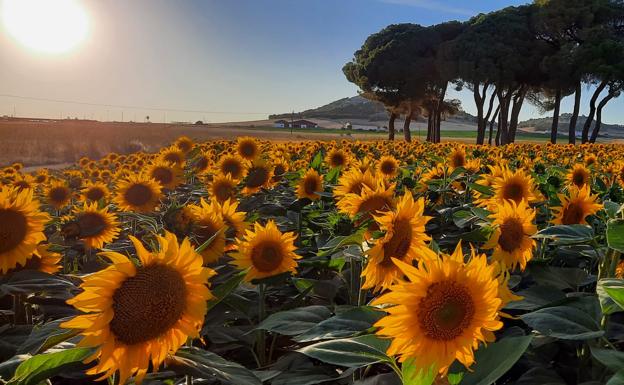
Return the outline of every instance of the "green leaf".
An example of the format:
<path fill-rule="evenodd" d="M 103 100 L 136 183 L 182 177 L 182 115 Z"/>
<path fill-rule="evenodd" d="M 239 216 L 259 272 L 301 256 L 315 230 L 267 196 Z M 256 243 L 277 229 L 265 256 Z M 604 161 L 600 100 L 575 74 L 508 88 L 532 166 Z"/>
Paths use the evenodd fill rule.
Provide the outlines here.
<path fill-rule="evenodd" d="M 461 385 L 491 385 L 513 367 L 527 349 L 532 339 L 531 335 L 530 336 L 514 337 L 505 338 L 478 349 L 475 353 L 475 363 L 471 368 L 471 370 L 464 373 Z"/>
<path fill-rule="evenodd" d="M 433 365 L 426 370 L 417 368 L 414 364 L 414 359 L 409 359 L 402 363 L 401 369 L 403 381 L 403 385 L 431 385 L 434 381 L 436 377 L 437 373 L 436 367 L 437 366 Z"/>
<path fill-rule="evenodd" d="M 267 330 L 284 335 L 290 335 L 288 336 L 298 335 L 307 331 L 315 326 L 320 322 L 325 320 L 331 316 L 331 313 L 326 306 L 309 306 L 276 313 L 269 316 L 261 323 L 257 327 L 257 329 Z"/>
<path fill-rule="evenodd" d="M 63 350 L 56 352 L 37 355 L 33 356 L 20 364 L 17 368 L 13 377 L 8 383 L 8 385 L 36 385 L 43 381 L 60 373 L 65 372 L 71 367 L 81 365 L 83 360 L 90 356 L 94 350 L 90 348 L 74 348 Z"/>
<path fill-rule="evenodd" d="M 214 288 L 212 291 L 213 296 L 215 297 L 207 302 L 207 310 L 210 310 L 236 289 L 240 284 L 246 275 L 246 271 L 242 271 L 232 276 L 228 281 Z"/>
<path fill-rule="evenodd" d="M 533 236 L 533 238 L 542 239 L 549 239 L 556 245 L 561 245 L 585 243 L 591 241 L 594 237 L 594 230 L 589 226 L 577 224 L 573 225 L 558 225 L 545 228 Z"/>
<path fill-rule="evenodd" d="M 624 370 L 621 370 L 619 371 L 607 381 L 606 385 L 624 385 Z"/>
<path fill-rule="evenodd" d="M 79 334 L 80 330 L 76 329 L 64 329 L 60 327 L 60 324 L 70 319 L 72 317 L 67 317 L 61 319 L 55 320 L 42 325 L 36 325 L 31 332 L 27 340 L 23 342 L 17 352 L 19 354 L 24 354 L 28 353 L 33 355 L 41 353 L 52 347 L 73 337 Z"/>
<path fill-rule="evenodd" d="M 477 217 L 473 215 L 474 214 L 470 211 L 466 210 L 461 210 L 454 212 L 452 215 L 452 219 L 455 225 L 460 228 L 463 228 L 469 225 L 473 220 L 477 219 Z"/>
<path fill-rule="evenodd" d="M 602 311 L 603 314 L 607 315 L 619 312 L 624 311 L 624 280 L 611 278 L 612 279 L 602 279 L 598 282 L 596 290 L 599 298 Z"/>
<path fill-rule="evenodd" d="M 70 290 L 76 287 L 69 281 L 59 276 L 53 275 L 47 273 L 34 270 L 23 270 L 12 274 L 8 280 L 0 285 L 0 297 L 11 294 L 32 294 L 30 293 L 58 290 Z"/>
<path fill-rule="evenodd" d="M 477 243 L 487 242 L 490 238 L 493 232 L 493 228 L 489 226 L 481 226 L 469 232 L 463 233 L 459 236 L 462 240 L 470 242 Z"/>
<path fill-rule="evenodd" d="M 381 362 L 388 362 L 392 359 L 387 356 L 385 352 L 390 343 L 390 340 L 381 339 L 373 335 L 366 335 L 357 337 L 325 341 L 304 347 L 296 351 L 318 360 L 330 364 L 355 368 Z"/>
<path fill-rule="evenodd" d="M 617 250 L 620 252 L 624 252 L 624 219 L 620 219 L 616 220 L 612 220 L 608 222 L 606 234 L 608 246 L 613 249 Z"/>
<path fill-rule="evenodd" d="M 241 385 L 261 385 L 262 383 L 258 377 L 250 370 L 237 363 L 225 360 L 218 355 L 208 351 L 193 347 L 183 347 L 172 357 L 168 361 L 168 369 L 175 371 L 177 373 L 205 379 L 216 379 L 220 381 L 224 384 Z"/>
<path fill-rule="evenodd" d="M 304 333 L 293 339 L 298 342 L 306 342 L 351 336 L 364 331 L 372 327 L 374 323 L 384 316 L 385 313 L 381 312 L 370 307 L 363 306 L 354 308 L 336 315 L 319 323 Z"/>
<path fill-rule="evenodd" d="M 622 352 L 610 349 L 605 349 L 592 347 L 591 352 L 592 356 L 603 365 L 612 371 L 617 372 L 624 369 L 624 352 Z"/>
<path fill-rule="evenodd" d="M 578 308 L 569 306 L 557 306 L 541 309 L 537 311 L 520 316 L 521 319 L 530 326 L 544 335 L 565 340 L 586 340 L 601 337 L 604 333 L 594 319 Z"/>
<path fill-rule="evenodd" d="M 468 185 L 470 189 L 474 190 L 486 196 L 491 196 L 495 193 L 492 187 L 486 186 L 479 184 L 475 183 L 471 183 Z"/>
<path fill-rule="evenodd" d="M 609 218 L 615 218 L 617 214 L 618 214 L 622 207 L 620 204 L 612 201 L 604 201 L 603 203 L 605 211 L 606 211 Z"/>
<path fill-rule="evenodd" d="M 318 151 L 310 164 L 310 168 L 312 168 L 318 171 L 320 171 L 320 167 L 322 163 L 323 159 L 323 156 L 321 151 Z"/>

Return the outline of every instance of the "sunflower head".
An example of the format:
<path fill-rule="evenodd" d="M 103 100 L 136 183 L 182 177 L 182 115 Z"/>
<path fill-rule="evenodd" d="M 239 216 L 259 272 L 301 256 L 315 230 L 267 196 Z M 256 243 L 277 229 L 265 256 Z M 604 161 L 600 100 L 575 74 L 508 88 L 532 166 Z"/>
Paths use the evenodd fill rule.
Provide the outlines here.
<path fill-rule="evenodd" d="M 133 211 L 143 213 L 151 212 L 155 210 L 162 196 L 160 184 L 155 180 L 145 175 L 135 175 L 129 175 L 126 179 L 119 182 L 116 189 L 116 194 L 114 201 L 121 210 L 126 211 Z"/>
<path fill-rule="evenodd" d="M 245 280 L 249 281 L 269 277 L 287 272 L 296 272 L 297 262 L 295 261 L 301 257 L 295 253 L 296 247 L 294 246 L 295 234 L 290 232 L 282 233 L 278 228 L 274 221 L 270 220 L 265 227 L 255 222 L 253 230 L 247 230 L 246 234 L 243 239 L 238 239 L 236 246 L 237 251 L 231 255 L 234 259 L 233 264 L 238 268 L 242 270 L 248 269 Z"/>
<path fill-rule="evenodd" d="M 168 148 L 161 151 L 160 156 L 161 160 L 178 165 L 183 167 L 185 160 L 185 153 L 177 147 L 173 146 Z"/>
<path fill-rule="evenodd" d="M 193 148 L 194 144 L 192 139 L 191 139 L 186 136 L 182 136 L 176 140 L 175 145 L 177 148 L 185 154 L 189 153 Z"/>
<path fill-rule="evenodd" d="M 237 140 L 237 149 L 238 155 L 247 160 L 252 161 L 259 156 L 260 150 L 256 139 L 249 137 L 239 137 Z"/>
<path fill-rule="evenodd" d="M 395 204 L 394 197 L 394 185 L 386 186 L 382 179 L 378 179 L 375 184 L 375 189 L 371 188 L 365 185 L 362 186 L 362 190 L 359 194 L 351 193 L 344 196 L 338 201 L 337 206 L 342 213 L 350 215 L 352 217 L 359 215 L 363 215 L 364 219 L 370 219 L 374 215 L 382 211 L 388 211 L 394 208 Z"/>
<path fill-rule="evenodd" d="M 50 183 L 49 187 L 45 190 L 44 194 L 48 203 L 52 206 L 58 210 L 64 207 L 68 204 L 72 197 L 72 191 L 64 181 L 58 181 L 58 180 Z"/>
<path fill-rule="evenodd" d="M 578 188 L 582 188 L 586 184 L 588 183 L 591 177 L 591 173 L 589 169 L 587 169 L 584 165 L 580 164 L 576 164 L 570 171 L 567 176 L 568 182 Z"/>
<path fill-rule="evenodd" d="M 418 369 L 428 370 L 433 366 L 441 373 L 446 373 L 449 367 L 456 359 L 468 368 L 474 361 L 474 351 L 480 343 L 493 340 L 492 332 L 501 328 L 502 324 L 499 319 L 499 311 L 502 301 L 499 294 L 499 283 L 495 275 L 495 266 L 488 264 L 486 255 L 473 255 L 466 264 L 460 244 L 453 254 L 432 260 L 423 261 L 416 267 L 396 259 L 392 260 L 409 280 L 392 285 L 387 293 L 377 298 L 373 303 L 377 305 L 393 305 L 385 310 L 389 314 L 376 323 L 378 336 L 393 338 L 387 353 L 398 357 L 401 362 L 411 358 Z"/>
<path fill-rule="evenodd" d="M 466 152 L 463 146 L 458 146 L 454 148 L 453 149 L 449 156 L 449 161 L 450 167 L 454 169 L 456 168 L 463 167 L 465 166 L 467 162 L 466 157 Z"/>
<path fill-rule="evenodd" d="M 244 182 L 244 186 L 242 193 L 246 195 L 251 195 L 256 193 L 263 188 L 269 188 L 272 184 L 273 169 L 264 161 L 256 159 L 247 170 L 247 174 Z"/>
<path fill-rule="evenodd" d="M 189 206 L 192 214 L 192 228 L 191 237 L 195 246 L 203 248 L 200 252 L 206 264 L 215 262 L 224 254 L 227 228 L 223 220 L 222 212 L 218 204 L 206 201 L 202 198 L 199 205 L 193 205 Z"/>
<path fill-rule="evenodd" d="M 348 167 L 350 160 L 350 156 L 347 152 L 343 150 L 338 148 L 334 148 L 327 153 L 325 160 L 327 164 L 330 168 L 342 167 L 344 169 Z"/>
<path fill-rule="evenodd" d="M 83 202 L 98 202 L 102 200 L 105 201 L 108 199 L 110 193 L 108 187 L 104 183 L 98 182 L 93 183 L 89 182 L 90 183 L 85 184 L 80 197 Z"/>
<path fill-rule="evenodd" d="M 161 160 L 156 160 L 147 170 L 147 175 L 158 182 L 163 189 L 174 189 L 183 182 L 183 171 L 179 164 L 169 162 Z"/>
<path fill-rule="evenodd" d="M 535 215 L 535 210 L 531 208 L 522 200 L 518 205 L 513 201 L 504 201 L 495 213 L 491 215 L 495 229 L 490 239 L 484 246 L 485 249 L 494 249 L 492 256 L 494 260 L 498 261 L 504 268 L 514 269 L 517 266 L 524 270 L 528 261 L 532 258 L 536 242 L 530 237 L 537 232 L 537 228 L 534 223 Z"/>
<path fill-rule="evenodd" d="M 399 167 L 399 163 L 397 159 L 392 156 L 386 155 L 382 156 L 377 165 L 377 170 L 379 174 L 387 178 L 393 178 L 397 176 L 400 170 Z"/>
<path fill-rule="evenodd" d="M 228 174 L 217 174 L 208 185 L 207 188 L 210 197 L 215 200 L 219 202 L 224 202 L 235 197 L 236 196 L 237 188 L 238 183 Z"/>
<path fill-rule="evenodd" d="M 108 252 L 99 254 L 112 261 L 112 265 L 103 270 L 83 278 L 82 292 L 66 302 L 84 313 L 60 325 L 64 328 L 81 330 L 82 339 L 77 346 L 96 348 L 95 353 L 85 361 L 99 360 L 95 366 L 88 370 L 87 374 L 100 374 L 102 379 L 119 372 L 120 383 L 125 383 L 129 377 L 136 375 L 135 382 L 140 383 L 151 365 L 155 372 L 168 354 L 173 354 L 190 337 L 197 337 L 207 310 L 206 301 L 213 297 L 207 286 L 208 280 L 216 272 L 202 266 L 202 259 L 193 249 L 187 238 L 179 245 L 175 235 L 166 232 L 164 237 L 157 236 L 159 251 L 148 251 L 139 240 L 130 236 L 142 266 L 135 266 L 130 259 L 120 253 Z"/>
<path fill-rule="evenodd" d="M 314 169 L 310 168 L 303 176 L 299 182 L 297 186 L 296 193 L 297 198 L 302 199 L 307 198 L 313 201 L 320 199 L 320 195 L 316 194 L 323 191 L 323 177 Z"/>
<path fill-rule="evenodd" d="M 62 266 L 58 263 L 63 259 L 61 254 L 49 250 L 50 246 L 49 244 L 40 243 L 30 258 L 26 262 L 23 266 L 19 265 L 9 270 L 7 274 L 13 273 L 24 270 L 34 270 L 44 272 L 50 274 L 54 274 L 61 270 Z"/>
<path fill-rule="evenodd" d="M 223 156 L 219 162 L 217 167 L 220 173 L 224 175 L 230 175 L 233 180 L 239 180 L 243 178 L 246 174 L 246 161 L 239 156 L 235 155 L 227 155 Z"/>
<path fill-rule="evenodd" d="M 354 167 L 341 175 L 338 180 L 338 185 L 334 188 L 333 195 L 339 199 L 350 193 L 358 194 L 362 193 L 363 185 L 373 189 L 377 186 L 377 180 L 370 170 L 361 171 L 361 168 Z"/>
<path fill-rule="evenodd" d="M 66 238 L 70 238 L 74 237 L 83 240 L 87 248 L 99 249 L 103 247 L 105 243 L 111 243 L 119 234 L 120 230 L 116 215 L 108 212 L 108 208 L 98 209 L 97 201 L 92 203 L 84 203 L 84 207 L 74 209 L 74 217 L 71 225 L 67 225 L 63 228 L 62 233 Z"/>
<path fill-rule="evenodd" d="M 528 175 L 521 169 L 514 172 L 507 168 L 503 168 L 501 176 L 493 178 L 492 185 L 494 189 L 494 196 L 487 202 L 489 208 L 494 208 L 499 204 L 505 201 L 511 200 L 518 204 L 524 200 L 530 203 L 535 202 L 539 200 L 539 194 L 536 190 L 535 182 L 532 177 Z"/>
<path fill-rule="evenodd" d="M 39 210 L 39 202 L 33 199 L 33 189 L 19 191 L 10 187 L 1 187 L 0 192 L 0 273 L 4 273 L 18 265 L 24 265 L 36 250 L 39 243 L 46 240 L 44 233 L 45 224 L 50 220 L 50 215 Z"/>
<path fill-rule="evenodd" d="M 604 207 L 602 204 L 597 203 L 597 195 L 591 195 L 589 184 L 581 188 L 572 185 L 569 189 L 569 195 L 558 194 L 562 206 L 553 207 L 553 213 L 555 216 L 552 223 L 560 225 L 587 224 L 586 219 L 589 216 L 594 214 Z"/>

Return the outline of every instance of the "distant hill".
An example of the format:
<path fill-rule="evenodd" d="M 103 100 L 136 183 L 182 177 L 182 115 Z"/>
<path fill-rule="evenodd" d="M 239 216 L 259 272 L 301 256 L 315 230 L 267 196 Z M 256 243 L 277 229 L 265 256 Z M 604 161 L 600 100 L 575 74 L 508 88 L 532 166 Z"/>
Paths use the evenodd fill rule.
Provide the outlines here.
<path fill-rule="evenodd" d="M 550 132 L 552 124 L 552 117 L 545 117 L 543 118 L 531 119 L 519 123 L 518 128 L 530 128 L 536 132 L 545 133 Z M 603 121 L 601 129 L 601 135 L 620 137 L 624 136 L 624 125 L 612 124 L 605 124 Z M 564 113 L 560 115 L 559 124 L 559 132 L 567 132 L 572 114 L 568 113 Z M 578 116 L 577 131 L 581 131 L 584 125 L 587 120 L 587 116 Z M 592 127 L 595 122 L 594 120 Z"/>
<path fill-rule="evenodd" d="M 383 104 L 369 100 L 359 95 L 352 97 L 344 98 L 330 103 L 321 107 L 300 112 L 294 114 L 294 119 L 300 119 L 305 118 L 312 119 L 343 120 L 357 120 L 373 122 L 382 122 L 387 120 L 388 116 Z M 477 118 L 461 110 L 457 115 L 449 118 L 449 120 L 458 121 L 464 123 L 475 123 Z M 284 113 L 282 114 L 269 115 L 269 119 L 291 119 L 292 113 Z"/>

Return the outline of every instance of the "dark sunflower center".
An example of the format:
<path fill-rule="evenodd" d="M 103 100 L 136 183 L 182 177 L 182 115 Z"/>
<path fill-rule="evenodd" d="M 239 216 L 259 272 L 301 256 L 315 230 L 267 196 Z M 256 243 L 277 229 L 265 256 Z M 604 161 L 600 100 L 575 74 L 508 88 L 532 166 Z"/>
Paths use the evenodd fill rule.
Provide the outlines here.
<path fill-rule="evenodd" d="M 80 229 L 80 237 L 92 236 L 96 236 L 101 234 L 107 228 L 107 223 L 105 219 L 101 214 L 93 212 L 86 212 L 78 215 L 77 220 L 78 226 Z"/>
<path fill-rule="evenodd" d="M 585 184 L 587 179 L 585 172 L 581 170 L 579 171 L 575 171 L 572 178 L 573 184 L 574 184 L 579 187 L 581 187 Z"/>
<path fill-rule="evenodd" d="M 262 186 L 268 181 L 269 177 L 269 170 L 263 167 L 252 167 L 249 171 L 246 182 L 246 186 L 250 188 L 257 188 Z"/>
<path fill-rule="evenodd" d="M 387 267 L 393 265 L 391 258 L 403 259 L 407 254 L 411 245 L 412 235 L 412 228 L 409 219 L 405 218 L 401 218 L 394 222 L 393 235 L 391 239 L 383 245 L 384 257 L 382 264 Z"/>
<path fill-rule="evenodd" d="M 197 161 L 196 166 L 196 170 L 201 171 L 205 170 L 208 166 L 209 165 L 209 161 L 207 157 L 203 156 Z"/>
<path fill-rule="evenodd" d="M 507 252 L 512 252 L 516 250 L 521 247 L 524 234 L 524 230 L 522 222 L 516 218 L 508 218 L 501 224 L 500 228 L 501 234 L 499 238 L 498 243 L 503 250 Z"/>
<path fill-rule="evenodd" d="M 222 202 L 228 199 L 233 196 L 234 189 L 233 188 L 229 183 L 218 183 L 213 187 L 213 192 L 216 198 L 219 202 Z"/>
<path fill-rule="evenodd" d="M 19 188 L 20 190 L 24 189 L 28 189 L 32 187 L 31 186 L 28 182 L 22 180 L 14 183 L 15 187 Z"/>
<path fill-rule="evenodd" d="M 37 175 L 35 179 L 36 182 L 38 183 L 42 183 L 46 181 L 47 177 L 44 175 Z"/>
<path fill-rule="evenodd" d="M 524 190 L 523 186 L 519 183 L 515 181 L 508 182 L 503 188 L 503 199 L 508 200 L 512 200 L 517 203 L 521 202 L 524 197 Z"/>
<path fill-rule="evenodd" d="M 417 314 L 420 326 L 424 334 L 431 339 L 446 341 L 452 340 L 460 336 L 464 330 L 470 326 L 475 313 L 475 309 L 474 302 L 468 288 L 454 281 L 445 281 L 432 284 L 428 288 L 426 296 L 421 299 L 417 310 Z"/>
<path fill-rule="evenodd" d="M 391 205 L 390 201 L 386 197 L 379 195 L 373 195 L 362 202 L 358 210 L 358 213 L 374 213 L 380 210 L 388 209 Z"/>
<path fill-rule="evenodd" d="M 198 223 L 194 230 L 194 234 L 197 242 L 201 247 L 205 242 L 209 240 L 220 230 L 213 222 L 209 221 L 203 221 Z"/>
<path fill-rule="evenodd" d="M 451 162 L 453 167 L 457 168 L 458 167 L 462 167 L 465 165 L 466 161 L 464 155 L 460 153 L 456 153 L 454 154 L 453 154 Z"/>
<path fill-rule="evenodd" d="M 178 142 L 178 148 L 184 152 L 188 152 L 190 151 L 192 147 L 192 143 L 188 141 L 180 141 L 182 142 Z"/>
<path fill-rule="evenodd" d="M 364 183 L 360 181 L 358 181 L 354 183 L 349 187 L 349 193 L 360 194 L 363 188 Z"/>
<path fill-rule="evenodd" d="M 56 187 L 52 189 L 51 188 L 49 195 L 50 200 L 55 203 L 62 203 L 66 201 L 68 199 L 69 195 L 69 190 L 64 187 Z"/>
<path fill-rule="evenodd" d="M 274 174 L 277 176 L 282 176 L 285 172 L 285 168 L 283 165 L 279 164 L 275 166 L 274 170 Z"/>
<path fill-rule="evenodd" d="M 283 259 L 283 253 L 279 244 L 271 242 L 265 242 L 255 246 L 252 251 L 251 259 L 254 267 L 261 272 L 269 272 L 273 271 L 279 267 Z"/>
<path fill-rule="evenodd" d="M 585 216 L 585 212 L 582 204 L 577 202 L 572 202 L 564 209 L 562 217 L 562 224 L 565 225 L 579 224 L 583 221 Z"/>
<path fill-rule="evenodd" d="M 167 185 L 173 181 L 174 177 L 172 170 L 166 167 L 157 167 L 153 170 L 152 171 L 151 176 L 155 179 L 162 185 Z"/>
<path fill-rule="evenodd" d="M 396 167 L 393 161 L 384 161 L 381 165 L 380 170 L 381 168 L 382 173 L 386 175 L 390 175 L 394 173 L 396 171 Z"/>
<path fill-rule="evenodd" d="M 11 209 L 0 209 L 0 253 L 2 253 L 10 251 L 17 247 L 26 237 L 28 230 L 28 224 L 27 219 L 21 212 Z"/>
<path fill-rule="evenodd" d="M 170 152 L 172 153 L 167 153 L 164 157 L 165 160 L 172 163 L 177 164 L 182 163 L 182 160 L 181 155 L 175 152 Z"/>
<path fill-rule="evenodd" d="M 331 156 L 330 161 L 332 167 L 337 167 L 342 166 L 345 164 L 346 160 L 344 156 L 340 153 L 336 153 Z"/>
<path fill-rule="evenodd" d="M 185 282 L 179 272 L 165 265 L 153 265 L 137 269 L 136 275 L 125 280 L 113 295 L 113 307 L 114 316 L 110 323 L 110 329 L 117 339 L 128 346 L 148 341 L 161 335 L 170 329 L 182 316 L 186 307 L 186 298 L 187 292 Z"/>
<path fill-rule="evenodd" d="M 242 167 L 240 163 L 235 159 L 231 159 L 223 162 L 222 166 L 222 170 L 224 174 L 230 174 L 233 178 L 237 178 L 240 177 L 242 171 Z"/>
<path fill-rule="evenodd" d="M 318 178 L 314 176 L 311 176 L 304 179 L 304 189 L 306 194 L 311 195 L 318 191 L 320 191 L 320 184 Z"/>
<path fill-rule="evenodd" d="M 127 190 L 124 195 L 125 200 L 129 203 L 134 206 L 141 206 L 147 204 L 152 198 L 152 190 L 148 186 L 141 184 L 132 184 Z"/>
<path fill-rule="evenodd" d="M 241 156 L 246 157 L 244 158 L 250 159 L 254 157 L 256 153 L 256 146 L 252 143 L 245 142 L 240 144 L 239 149 Z"/>
<path fill-rule="evenodd" d="M 94 188 L 90 188 L 86 193 L 85 195 L 88 200 L 93 201 L 98 201 L 104 197 L 104 192 L 101 188 L 95 187 Z"/>

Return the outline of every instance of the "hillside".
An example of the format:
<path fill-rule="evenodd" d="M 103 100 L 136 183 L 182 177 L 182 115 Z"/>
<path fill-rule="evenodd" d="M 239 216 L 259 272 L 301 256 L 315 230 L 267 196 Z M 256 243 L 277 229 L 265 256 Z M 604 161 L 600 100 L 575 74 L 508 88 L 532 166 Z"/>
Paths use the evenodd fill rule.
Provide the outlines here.
<path fill-rule="evenodd" d="M 550 133 L 552 122 L 552 117 L 532 119 L 520 122 L 518 126 L 521 129 L 531 129 L 531 131 L 541 133 Z M 603 122 L 602 125 L 601 132 L 601 136 L 624 137 L 624 125 L 612 124 L 607 124 Z M 569 125 L 570 119 L 572 115 L 569 113 L 564 113 L 560 115 L 559 124 L 559 132 L 567 132 Z M 587 120 L 587 116 L 579 116 L 577 124 L 577 131 L 581 130 Z"/>
<path fill-rule="evenodd" d="M 314 109 L 309 109 L 301 112 L 295 113 L 294 118 L 299 119 L 303 118 L 314 119 L 339 120 L 353 120 L 373 122 L 385 122 L 388 116 L 383 104 L 369 100 L 358 95 L 353 97 L 344 98 Z M 456 115 L 449 118 L 449 121 L 455 121 L 463 123 L 476 123 L 476 117 L 462 111 Z M 270 115 L 268 119 L 290 119 L 292 115 L 291 113 Z"/>

